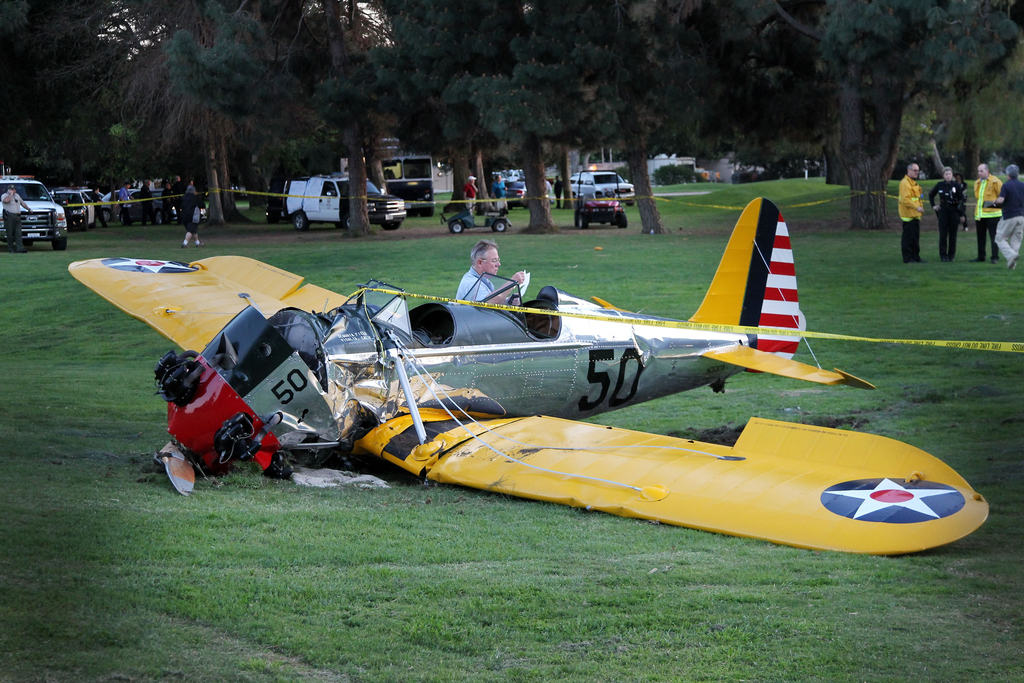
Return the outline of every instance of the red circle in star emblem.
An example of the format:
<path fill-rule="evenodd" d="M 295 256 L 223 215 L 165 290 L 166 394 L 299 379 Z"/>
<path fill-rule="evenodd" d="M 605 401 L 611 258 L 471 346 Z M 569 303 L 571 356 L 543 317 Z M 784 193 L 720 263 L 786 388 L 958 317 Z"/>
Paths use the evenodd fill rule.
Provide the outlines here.
<path fill-rule="evenodd" d="M 914 494 L 908 491 L 891 489 L 876 491 L 869 496 L 874 500 L 885 503 L 897 503 L 904 502 L 914 499 Z"/>

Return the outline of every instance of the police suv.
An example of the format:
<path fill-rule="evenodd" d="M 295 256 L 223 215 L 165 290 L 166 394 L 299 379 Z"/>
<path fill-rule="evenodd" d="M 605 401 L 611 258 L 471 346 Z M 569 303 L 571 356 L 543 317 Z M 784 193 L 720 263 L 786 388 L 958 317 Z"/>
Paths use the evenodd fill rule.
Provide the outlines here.
<path fill-rule="evenodd" d="M 44 185 L 28 176 L 0 176 L 0 186 L 4 192 L 13 185 L 18 195 L 24 200 L 26 207 L 21 213 L 22 225 L 22 241 L 27 248 L 37 241 L 49 241 L 54 250 L 65 250 L 67 246 L 67 222 L 65 210 L 55 202 Z M 0 234 L 5 242 L 7 238 L 5 226 L 0 222 Z"/>

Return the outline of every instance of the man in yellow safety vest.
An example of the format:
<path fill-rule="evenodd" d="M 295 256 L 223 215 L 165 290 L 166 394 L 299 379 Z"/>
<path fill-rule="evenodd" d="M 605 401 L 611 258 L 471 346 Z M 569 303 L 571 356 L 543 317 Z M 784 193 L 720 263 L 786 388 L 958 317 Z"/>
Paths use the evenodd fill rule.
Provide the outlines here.
<path fill-rule="evenodd" d="M 1002 181 L 997 177 L 990 174 L 988 164 L 980 164 L 978 168 L 978 177 L 974 185 L 974 194 L 977 200 L 975 215 L 978 251 L 978 258 L 973 262 L 986 262 L 986 242 L 991 243 L 991 260 L 993 264 L 998 263 L 998 252 L 995 240 L 997 227 L 1002 215 L 1001 209 L 993 204 L 999 196 L 1002 186 Z"/>
<path fill-rule="evenodd" d="M 920 219 L 923 213 L 923 193 L 917 181 L 919 173 L 919 166 L 915 163 L 908 164 L 906 176 L 899 183 L 899 195 L 898 210 L 903 226 L 901 242 L 902 257 L 904 263 L 925 263 L 920 257 Z"/>

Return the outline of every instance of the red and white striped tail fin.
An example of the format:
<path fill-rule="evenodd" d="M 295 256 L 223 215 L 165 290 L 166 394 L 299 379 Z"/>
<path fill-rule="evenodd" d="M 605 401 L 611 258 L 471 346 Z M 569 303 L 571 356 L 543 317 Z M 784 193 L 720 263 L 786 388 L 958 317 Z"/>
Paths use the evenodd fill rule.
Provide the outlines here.
<path fill-rule="evenodd" d="M 769 269 L 760 315 L 759 326 L 763 327 L 800 330 L 806 330 L 806 319 L 800 310 L 793 254 L 787 225 L 779 212 L 775 233 L 774 242 L 768 263 Z M 759 335 L 757 349 L 791 359 L 799 346 L 801 336 L 787 336 Z"/>
<path fill-rule="evenodd" d="M 769 200 L 761 198 L 750 202 L 737 222 L 711 286 L 700 308 L 690 320 L 694 322 L 780 329 L 806 330 L 806 321 L 799 307 L 793 254 L 788 229 L 778 208 Z M 757 349 L 791 359 L 802 338 L 798 335 L 757 335 Z"/>

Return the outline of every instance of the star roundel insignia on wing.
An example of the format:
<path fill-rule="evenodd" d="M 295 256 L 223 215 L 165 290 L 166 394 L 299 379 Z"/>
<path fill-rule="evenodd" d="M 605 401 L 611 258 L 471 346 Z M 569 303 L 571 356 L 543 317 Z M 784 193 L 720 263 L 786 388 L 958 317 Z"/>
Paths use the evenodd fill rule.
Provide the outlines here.
<path fill-rule="evenodd" d="M 847 481 L 830 487 L 821 494 L 821 504 L 834 514 L 860 521 L 879 522 L 900 524 L 920 522 L 947 517 L 961 510 L 965 504 L 964 496 L 953 487 L 944 484 L 919 480 L 906 482 L 884 478 Z"/>
<path fill-rule="evenodd" d="M 161 274 L 196 272 L 199 268 L 182 262 L 145 259 L 117 258 L 108 258 L 102 260 L 103 265 L 118 270 L 133 272 L 141 272 Z"/>

